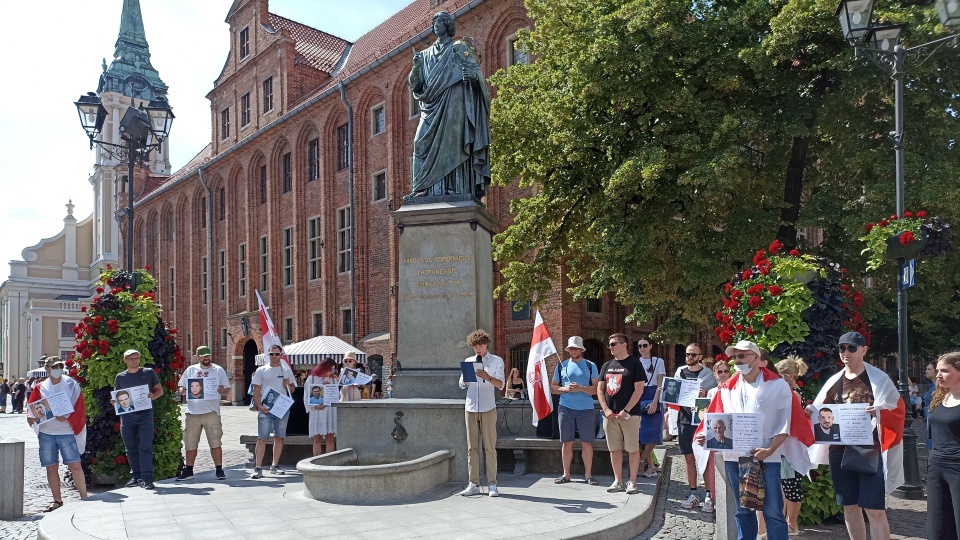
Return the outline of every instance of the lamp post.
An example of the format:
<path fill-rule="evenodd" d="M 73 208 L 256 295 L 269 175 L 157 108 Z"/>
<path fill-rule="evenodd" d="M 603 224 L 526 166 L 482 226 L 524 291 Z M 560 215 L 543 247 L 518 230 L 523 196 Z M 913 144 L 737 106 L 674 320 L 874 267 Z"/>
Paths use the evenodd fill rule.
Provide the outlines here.
<path fill-rule="evenodd" d="M 896 174 L 895 179 L 896 215 L 902 219 L 904 214 L 904 122 L 903 101 L 907 55 L 921 56 L 928 47 L 934 48 L 925 54 L 927 58 L 949 42 L 956 46 L 958 36 L 954 34 L 905 49 L 899 42 L 906 25 L 901 24 L 873 26 L 872 17 L 874 0 L 841 0 L 836 12 L 845 38 L 855 47 L 855 56 L 862 52 L 875 64 L 890 75 L 895 83 L 895 126 L 890 135 L 895 153 Z M 908 324 L 906 288 L 901 282 L 905 259 L 897 258 L 898 277 L 897 310 L 899 369 L 899 391 L 906 405 L 910 403 L 907 367 L 908 351 L 907 328 Z M 895 496 L 908 499 L 923 499 L 916 448 L 917 435 L 912 426 L 904 430 L 904 470 L 905 484 L 894 492 Z M 935 4 L 942 23 L 953 31 L 960 25 L 960 2 L 956 0 L 936 0 Z"/>
<path fill-rule="evenodd" d="M 174 116 L 170 107 L 165 98 L 159 97 L 153 100 L 145 107 L 128 107 L 119 123 L 119 130 L 124 143 L 120 144 L 97 140 L 108 114 L 99 97 L 94 92 L 81 96 L 76 103 L 82 126 L 89 138 L 91 150 L 96 144 L 117 160 L 126 160 L 128 168 L 128 204 L 124 212 L 127 216 L 128 226 L 126 237 L 126 270 L 132 272 L 134 268 L 133 262 L 134 192 L 134 167 L 149 159 L 150 152 L 155 149 L 159 149 L 168 135 Z"/>

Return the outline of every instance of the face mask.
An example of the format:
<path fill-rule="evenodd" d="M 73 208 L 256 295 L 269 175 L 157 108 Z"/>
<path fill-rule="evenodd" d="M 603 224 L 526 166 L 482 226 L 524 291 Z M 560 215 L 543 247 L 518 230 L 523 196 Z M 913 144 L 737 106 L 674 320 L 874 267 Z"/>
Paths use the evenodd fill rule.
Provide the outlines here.
<path fill-rule="evenodd" d="M 61 369 L 52 369 L 50 372 L 50 376 L 53 378 L 59 378 L 62 376 L 63 370 Z"/>
<path fill-rule="evenodd" d="M 753 370 L 750 364 L 734 364 L 734 369 L 740 374 L 746 374 Z"/>

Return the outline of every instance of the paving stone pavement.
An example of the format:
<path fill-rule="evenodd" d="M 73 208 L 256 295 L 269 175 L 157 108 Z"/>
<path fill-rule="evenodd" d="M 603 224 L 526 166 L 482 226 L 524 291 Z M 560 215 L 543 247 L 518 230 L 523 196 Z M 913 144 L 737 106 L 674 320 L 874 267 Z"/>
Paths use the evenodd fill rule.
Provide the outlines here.
<path fill-rule="evenodd" d="M 44 468 L 39 465 L 39 446 L 36 435 L 28 425 L 24 414 L 7 414 L 0 414 L 0 437 L 23 440 L 25 444 L 24 489 L 24 517 L 15 521 L 0 520 L 0 540 L 31 540 L 35 538 L 39 520 L 45 515 L 41 511 L 49 505 L 52 499 Z M 239 443 L 240 435 L 256 432 L 256 416 L 245 407 L 239 406 L 226 406 L 221 408 L 223 420 L 224 433 L 222 437 L 224 465 L 228 467 L 246 464 L 248 454 L 245 447 Z M 202 436 L 197 460 L 195 466 L 195 472 L 201 472 L 214 469 L 206 439 Z M 62 482 L 62 499 L 66 504 L 80 500 L 79 494 L 70 482 Z M 90 493 L 100 493 L 110 489 L 103 486 L 87 486 Z M 62 479 L 68 469 L 61 464 L 60 475 Z"/>

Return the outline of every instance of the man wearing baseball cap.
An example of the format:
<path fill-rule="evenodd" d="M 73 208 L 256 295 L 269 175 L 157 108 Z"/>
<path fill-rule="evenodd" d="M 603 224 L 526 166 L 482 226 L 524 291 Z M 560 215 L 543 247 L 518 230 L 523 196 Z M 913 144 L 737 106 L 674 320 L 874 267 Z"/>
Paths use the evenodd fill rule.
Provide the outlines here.
<path fill-rule="evenodd" d="M 155 489 L 153 481 L 154 470 L 153 465 L 154 415 L 152 408 L 135 411 L 120 415 L 121 435 L 125 446 L 128 462 L 131 468 L 131 478 L 126 487 L 138 486 L 150 490 Z M 147 385 L 149 399 L 154 400 L 163 395 L 163 389 L 157 374 L 153 369 L 140 366 L 141 353 L 137 350 L 131 349 L 124 352 L 123 359 L 127 369 L 115 376 L 114 390 L 127 389 Z"/>
<path fill-rule="evenodd" d="M 802 408 L 787 382 L 766 368 L 761 367 L 760 348 L 752 341 L 742 340 L 726 349 L 726 354 L 734 360 L 735 375 L 720 386 L 706 413 L 747 413 L 760 414 L 757 418 L 761 445 L 748 451 L 722 451 L 728 484 L 732 492 L 739 538 L 756 538 L 758 533 L 757 511 L 740 506 L 740 469 L 760 460 L 765 464 L 764 476 L 767 486 L 779 486 L 781 475 L 781 458 L 785 456 L 795 470 L 805 475 L 811 469 L 807 448 L 814 440 L 811 426 L 805 419 Z M 784 502 L 781 490 L 767 488 L 764 498 L 763 514 L 769 540 L 788 540 L 788 530 L 783 511 Z M 707 421 L 702 421 L 694 435 L 696 461 L 701 474 L 706 466 L 708 454 L 703 448 L 706 441 L 705 428 Z"/>
<path fill-rule="evenodd" d="M 560 395 L 559 418 L 563 475 L 554 481 L 558 484 L 570 482 L 575 430 L 579 432 L 582 457 L 585 473 L 585 482 L 590 485 L 599 484 L 592 476 L 593 444 L 596 431 L 596 414 L 594 410 L 594 400 L 592 396 L 596 395 L 598 379 L 598 369 L 593 362 L 582 357 L 585 350 L 581 336 L 571 336 L 566 348 L 569 358 L 559 363 L 555 369 L 551 384 L 552 392 Z"/>
<path fill-rule="evenodd" d="M 205 432 L 212 458 L 216 468 L 216 477 L 219 481 L 227 478 L 222 467 L 222 425 L 220 413 L 220 398 L 229 394 L 230 384 L 225 369 L 212 362 L 210 346 L 202 345 L 196 348 L 196 356 L 199 362 L 186 368 L 178 383 L 180 393 L 185 395 L 190 380 L 201 379 L 213 379 L 217 381 L 218 393 L 208 396 L 205 391 L 202 399 L 188 399 L 185 426 L 183 434 L 186 453 L 185 464 L 176 477 L 176 481 L 184 481 L 193 478 L 193 470 L 198 451 L 201 432 Z"/>
<path fill-rule="evenodd" d="M 844 369 L 830 377 L 824 384 L 812 405 L 855 403 L 867 403 L 866 412 L 873 417 L 873 451 L 867 454 L 844 457 L 847 447 L 838 445 L 816 445 L 810 448 L 810 459 L 816 464 L 829 464 L 837 503 L 843 507 L 845 523 L 851 539 L 867 539 L 866 525 L 863 516 L 864 511 L 869 521 L 870 538 L 889 538 L 890 530 L 885 508 L 885 496 L 904 483 L 902 460 L 902 436 L 906 411 L 906 407 L 893 382 L 885 372 L 863 361 L 868 348 L 866 338 L 858 332 L 848 332 L 838 339 L 838 353 Z M 856 471 L 848 460 L 866 463 L 876 456 L 876 463 L 870 463 L 870 471 Z M 812 415 L 812 409 L 807 409 L 807 416 Z"/>

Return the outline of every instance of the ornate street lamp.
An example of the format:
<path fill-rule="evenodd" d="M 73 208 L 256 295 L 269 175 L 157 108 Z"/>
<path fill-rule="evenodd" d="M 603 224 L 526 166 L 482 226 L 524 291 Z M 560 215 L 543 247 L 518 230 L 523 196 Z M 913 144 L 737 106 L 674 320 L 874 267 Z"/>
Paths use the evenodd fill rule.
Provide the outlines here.
<path fill-rule="evenodd" d="M 943 45 L 952 39 L 956 45 L 957 35 L 952 35 L 907 48 L 899 44 L 906 25 L 900 24 L 872 26 L 873 0 L 841 0 L 836 11 L 844 37 L 854 46 L 856 52 L 864 52 L 870 60 L 892 77 L 895 82 L 895 129 L 889 134 L 895 151 L 896 175 L 895 179 L 896 213 L 900 219 L 904 214 L 904 123 L 903 98 L 905 87 L 905 61 L 908 53 L 912 57 L 921 55 L 924 48 L 935 46 L 926 56 L 934 54 Z M 905 405 L 910 403 L 907 368 L 908 356 L 908 329 L 906 288 L 900 282 L 899 276 L 903 274 L 905 258 L 897 258 L 898 277 L 897 306 L 899 373 L 899 390 Z M 909 499 L 923 498 L 916 448 L 917 433 L 910 427 L 903 432 L 905 484 L 893 493 L 897 496 Z M 959 0 L 935 0 L 942 23 L 952 29 L 960 23 Z"/>
<path fill-rule="evenodd" d="M 115 159 L 127 161 L 128 169 L 128 205 L 125 210 L 128 220 L 126 243 L 126 270 L 133 272 L 134 182 L 134 166 L 148 160 L 151 151 L 160 147 L 169 134 L 174 116 L 170 107 L 165 98 L 159 97 L 150 102 L 146 108 L 128 107 L 119 123 L 119 130 L 124 144 L 112 143 L 96 139 L 101 133 L 108 113 L 95 93 L 91 92 L 80 97 L 76 103 L 82 127 L 90 140 L 90 149 L 96 144 Z"/>

